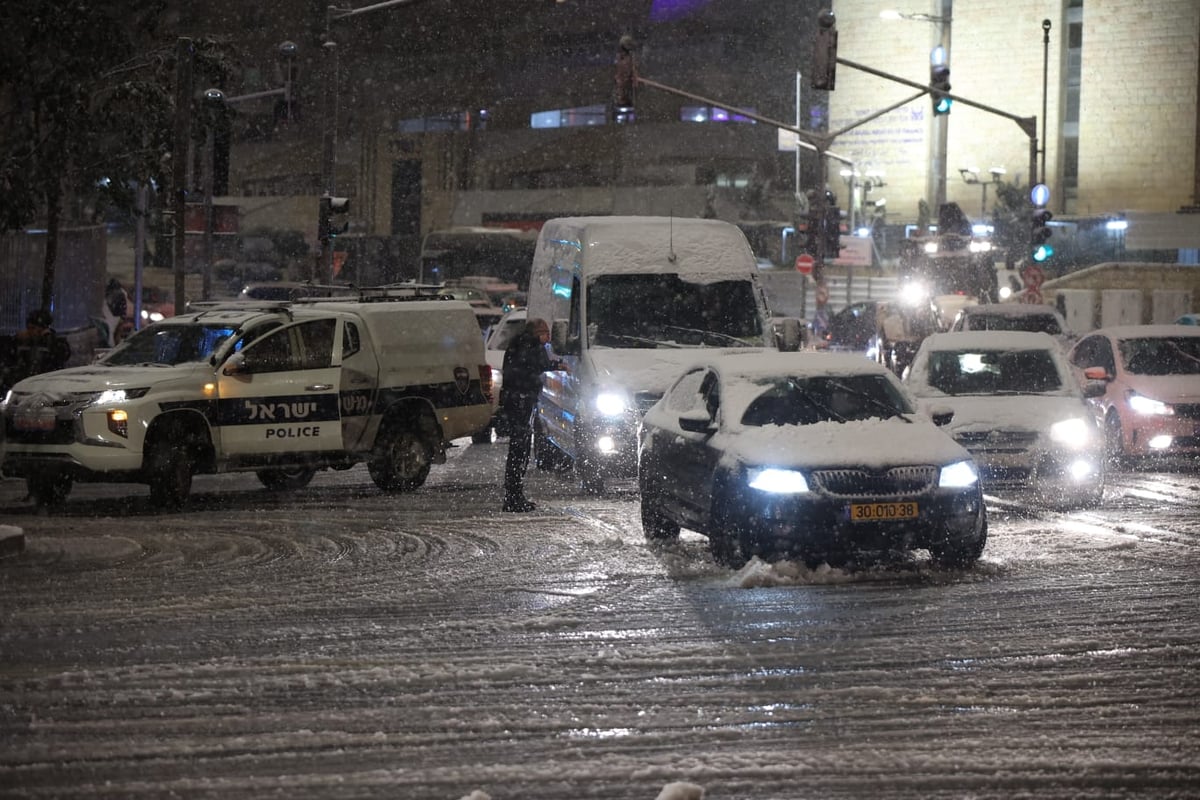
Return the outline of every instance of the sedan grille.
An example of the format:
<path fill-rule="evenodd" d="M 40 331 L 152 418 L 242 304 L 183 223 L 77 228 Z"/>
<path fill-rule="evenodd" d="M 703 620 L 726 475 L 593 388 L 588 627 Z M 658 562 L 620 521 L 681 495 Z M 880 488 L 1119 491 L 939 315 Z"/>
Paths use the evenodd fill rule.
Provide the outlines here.
<path fill-rule="evenodd" d="M 816 483 L 825 493 L 839 497 L 894 497 L 919 495 L 930 490 L 938 479 L 939 468 L 934 466 L 903 466 L 881 471 L 853 469 L 819 470 L 812 473 Z"/>

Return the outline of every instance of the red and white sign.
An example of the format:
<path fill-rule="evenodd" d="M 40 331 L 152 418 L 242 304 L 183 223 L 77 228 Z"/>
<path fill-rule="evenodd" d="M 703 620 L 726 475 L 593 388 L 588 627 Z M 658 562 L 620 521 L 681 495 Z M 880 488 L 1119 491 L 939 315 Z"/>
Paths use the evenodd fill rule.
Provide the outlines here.
<path fill-rule="evenodd" d="M 805 275 L 810 275 L 813 271 L 815 263 L 813 256 L 806 254 L 801 254 L 796 257 L 795 264 L 795 270 Z"/>

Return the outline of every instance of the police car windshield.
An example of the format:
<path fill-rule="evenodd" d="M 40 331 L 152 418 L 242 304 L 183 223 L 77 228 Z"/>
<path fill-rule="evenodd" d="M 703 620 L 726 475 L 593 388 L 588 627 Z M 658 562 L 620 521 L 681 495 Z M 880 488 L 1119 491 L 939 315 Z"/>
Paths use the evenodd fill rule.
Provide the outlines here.
<path fill-rule="evenodd" d="M 122 344 L 101 360 L 101 363 L 111 366 L 132 366 L 144 364 L 176 365 L 185 363 L 206 361 L 220 345 L 236 333 L 237 329 L 226 324 L 216 325 L 157 325 L 142 330 L 125 340 Z"/>

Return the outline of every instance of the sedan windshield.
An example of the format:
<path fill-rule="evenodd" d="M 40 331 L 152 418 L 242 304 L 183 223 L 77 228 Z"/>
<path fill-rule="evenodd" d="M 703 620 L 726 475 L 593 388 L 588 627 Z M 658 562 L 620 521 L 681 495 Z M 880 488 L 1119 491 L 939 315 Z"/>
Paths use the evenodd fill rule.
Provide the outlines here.
<path fill-rule="evenodd" d="M 844 376 L 818 376 L 803 378 L 782 378 L 769 384 L 748 406 L 742 418 L 742 424 L 748 426 L 781 425 L 804 425 L 822 422 L 836 422 L 892 417 L 912 413 L 912 409 L 904 395 L 885 375 L 848 375 Z"/>
<path fill-rule="evenodd" d="M 1200 337 L 1164 337 L 1154 338 L 1127 339 L 1119 341 L 1119 348 L 1126 370 L 1133 374 L 1154 375 L 1200 375 Z"/>
<path fill-rule="evenodd" d="M 183 363 L 207 361 L 217 347 L 238 331 L 229 325 L 196 325 L 157 325 L 142 330 L 129 338 L 100 362 L 112 366 L 130 366 L 144 364 L 178 365 Z"/>
<path fill-rule="evenodd" d="M 735 280 L 706 283 L 687 282 L 672 274 L 617 274 L 601 276 L 590 284 L 587 297 L 587 314 L 589 341 L 598 345 L 622 348 L 644 348 L 694 346 L 725 347 L 750 344 L 762 346 L 762 325 L 753 293 L 754 285 L 748 280 Z"/>
<path fill-rule="evenodd" d="M 1063 388 L 1063 382 L 1053 357 L 1048 350 L 983 351 L 979 350 L 947 350 L 931 352 L 928 367 L 928 382 L 931 387 L 950 395 L 1035 394 L 1058 392 Z"/>

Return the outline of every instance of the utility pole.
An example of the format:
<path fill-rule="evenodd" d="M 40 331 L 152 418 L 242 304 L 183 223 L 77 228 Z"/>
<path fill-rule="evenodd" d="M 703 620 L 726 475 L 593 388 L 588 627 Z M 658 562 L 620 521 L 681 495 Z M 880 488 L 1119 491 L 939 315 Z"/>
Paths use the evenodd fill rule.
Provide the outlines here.
<path fill-rule="evenodd" d="M 174 280 L 175 314 L 182 315 L 186 309 L 185 234 L 186 187 L 187 167 L 190 141 L 191 103 L 193 76 L 193 47 L 191 38 L 182 37 L 177 40 L 176 51 L 176 81 L 174 130 L 172 160 L 172 190 L 174 194 Z"/>

